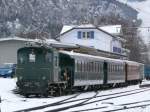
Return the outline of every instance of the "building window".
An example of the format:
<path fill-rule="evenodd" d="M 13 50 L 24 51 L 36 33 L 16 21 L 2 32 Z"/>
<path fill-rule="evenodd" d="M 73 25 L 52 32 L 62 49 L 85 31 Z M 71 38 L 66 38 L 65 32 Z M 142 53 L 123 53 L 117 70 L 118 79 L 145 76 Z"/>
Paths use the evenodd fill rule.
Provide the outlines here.
<path fill-rule="evenodd" d="M 116 53 L 121 53 L 121 48 L 115 47 L 113 47 L 113 52 Z"/>
<path fill-rule="evenodd" d="M 85 32 L 81 31 L 78 31 L 78 39 L 94 39 L 94 31 L 85 31 L 87 32 L 83 31 Z"/>

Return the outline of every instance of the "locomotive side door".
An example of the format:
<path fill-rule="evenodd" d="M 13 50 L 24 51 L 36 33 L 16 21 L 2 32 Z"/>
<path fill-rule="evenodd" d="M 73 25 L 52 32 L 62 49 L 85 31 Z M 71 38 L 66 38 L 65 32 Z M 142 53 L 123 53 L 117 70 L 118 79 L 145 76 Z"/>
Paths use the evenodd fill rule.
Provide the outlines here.
<path fill-rule="evenodd" d="M 59 80 L 59 57 L 58 59 L 59 55 L 57 51 L 54 51 L 53 56 L 53 80 L 54 82 L 58 82 Z"/>

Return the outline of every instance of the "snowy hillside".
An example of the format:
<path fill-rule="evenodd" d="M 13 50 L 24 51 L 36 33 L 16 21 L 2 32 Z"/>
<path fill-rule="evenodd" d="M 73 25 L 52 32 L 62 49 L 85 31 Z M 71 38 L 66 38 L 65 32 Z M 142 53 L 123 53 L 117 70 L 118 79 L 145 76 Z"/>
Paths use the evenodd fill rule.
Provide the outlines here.
<path fill-rule="evenodd" d="M 133 2 L 126 0 L 117 0 L 119 1 L 126 4 L 130 6 L 139 12 L 138 17 L 138 18 L 142 20 L 142 22 L 141 27 L 150 27 L 150 0 L 144 0 L 146 1 L 141 0 L 140 2 L 138 1 L 133 1 L 135 2 L 131 1 Z M 140 33 L 142 36 L 146 44 L 147 43 L 150 41 L 150 28 L 143 28 L 139 28 Z"/>

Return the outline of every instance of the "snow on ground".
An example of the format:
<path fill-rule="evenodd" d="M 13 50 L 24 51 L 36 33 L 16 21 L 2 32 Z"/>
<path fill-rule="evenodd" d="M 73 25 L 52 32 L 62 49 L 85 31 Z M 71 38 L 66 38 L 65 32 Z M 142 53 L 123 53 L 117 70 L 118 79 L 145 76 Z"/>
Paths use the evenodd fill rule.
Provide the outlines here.
<path fill-rule="evenodd" d="M 15 79 L 13 79 L 7 78 L 9 79 L 4 78 L 0 78 L 0 94 L 2 101 L 0 104 L 1 112 L 11 112 L 27 108 L 43 105 L 55 102 L 57 102 L 70 97 L 74 95 L 63 96 L 61 97 L 42 98 L 25 98 L 22 96 L 18 94 L 16 94 L 12 91 L 16 88 Z M 94 108 L 107 106 L 107 108 L 100 110 L 90 110 L 90 112 L 97 112 L 106 111 L 109 109 L 113 109 L 122 107 L 121 104 L 134 102 L 146 100 L 150 100 L 150 90 L 148 91 L 147 91 L 139 93 L 132 95 L 125 96 L 114 98 L 109 99 L 107 100 L 101 101 L 94 103 L 86 105 L 80 106 L 82 107 L 77 107 L 66 110 L 65 112 L 77 111 L 78 110 Z M 114 93 L 116 94 L 113 96 L 117 96 L 117 93 L 122 92 L 128 91 L 131 90 L 135 90 L 130 92 L 133 92 L 138 91 L 134 89 L 139 89 L 139 85 L 133 85 L 135 86 L 131 86 L 120 88 L 112 89 L 103 91 L 99 91 L 98 96 L 111 94 Z M 132 109 L 128 110 L 124 110 L 118 112 L 149 112 L 150 107 L 141 107 Z M 83 93 L 77 97 L 75 98 L 78 99 L 91 97 L 95 95 L 95 92 L 86 92 L 88 93 Z M 88 102 L 91 102 L 96 100 L 100 100 L 106 98 L 108 98 L 108 96 L 103 96 L 105 97 L 98 97 L 94 99 L 89 100 Z M 57 107 L 51 107 L 37 111 L 34 112 L 41 112 L 49 110 L 58 108 L 59 106 Z M 145 81 L 146 84 L 150 83 L 149 81 Z M 72 105 L 76 103 L 71 103 L 67 105 Z M 123 93 L 121 94 L 125 94 L 127 93 Z M 147 87 L 146 89 L 148 89 Z M 79 102 L 81 102 L 80 100 Z"/>
<path fill-rule="evenodd" d="M 135 2 L 130 2 L 127 0 L 117 0 L 130 6 L 131 6 L 131 7 L 139 12 L 138 17 L 138 19 L 141 19 L 142 21 L 141 27 L 150 27 L 150 0 L 140 1 L 141 2 L 135 1 L 137 2 L 133 1 Z M 148 43 L 150 40 L 150 28 L 139 28 L 140 34 L 142 35 L 143 39 L 145 42 L 146 43 Z"/>

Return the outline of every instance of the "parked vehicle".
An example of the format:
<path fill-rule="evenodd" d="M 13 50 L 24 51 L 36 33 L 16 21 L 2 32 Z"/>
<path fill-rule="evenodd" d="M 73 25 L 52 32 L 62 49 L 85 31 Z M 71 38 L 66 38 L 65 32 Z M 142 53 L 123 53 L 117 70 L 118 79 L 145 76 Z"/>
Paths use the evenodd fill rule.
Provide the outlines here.
<path fill-rule="evenodd" d="M 115 85 L 129 84 L 133 83 L 133 84 L 141 82 L 143 78 L 143 64 L 131 61 L 123 60 L 113 59 L 97 56 L 90 55 L 68 51 L 58 50 L 53 48 L 33 46 L 31 47 L 25 47 L 18 50 L 18 62 L 16 71 L 17 77 L 18 78 L 17 85 L 19 88 L 20 93 L 27 96 L 31 94 L 35 94 L 38 95 L 40 94 L 45 96 L 50 95 L 60 95 L 65 94 L 69 92 L 75 91 L 94 90 L 100 89 L 104 86 L 108 86 L 111 87 Z"/>
<path fill-rule="evenodd" d="M 16 64 L 12 63 L 5 63 L 1 65 L 0 66 L 0 77 L 5 77 L 3 78 L 9 77 L 13 77 L 15 73 Z"/>

